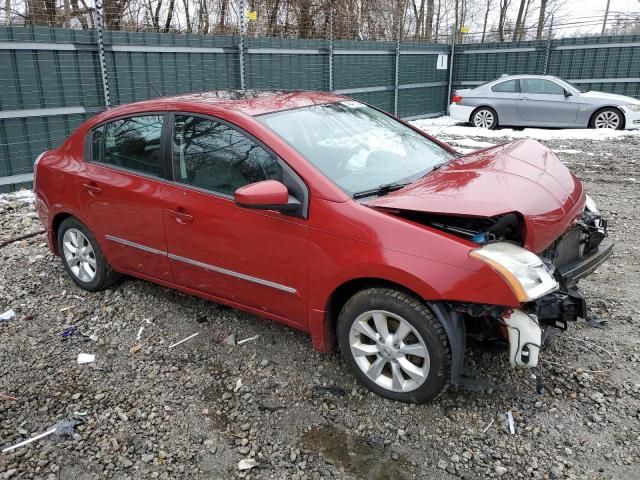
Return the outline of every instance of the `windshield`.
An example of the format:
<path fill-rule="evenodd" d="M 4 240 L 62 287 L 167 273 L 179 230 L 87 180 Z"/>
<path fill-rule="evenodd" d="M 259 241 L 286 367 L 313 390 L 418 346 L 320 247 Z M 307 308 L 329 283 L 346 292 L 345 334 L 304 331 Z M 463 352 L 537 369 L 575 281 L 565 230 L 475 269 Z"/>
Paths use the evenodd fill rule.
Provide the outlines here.
<path fill-rule="evenodd" d="M 350 194 L 376 189 L 383 185 L 408 183 L 414 181 L 455 156 L 424 136 L 381 112 L 356 101 L 344 101 L 336 103 L 317 105 L 262 115 L 256 118 L 285 140 L 331 180 Z M 378 194 L 388 191 L 383 189 Z"/>

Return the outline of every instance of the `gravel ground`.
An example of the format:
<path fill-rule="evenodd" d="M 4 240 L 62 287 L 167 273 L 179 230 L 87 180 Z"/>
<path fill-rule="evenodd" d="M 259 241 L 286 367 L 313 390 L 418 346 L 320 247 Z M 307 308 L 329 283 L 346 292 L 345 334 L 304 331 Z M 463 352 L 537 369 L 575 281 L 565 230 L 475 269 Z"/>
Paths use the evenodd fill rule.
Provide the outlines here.
<path fill-rule="evenodd" d="M 84 420 L 70 436 L 52 436 L 0 456 L 0 478 L 74 479 L 113 478 L 273 478 L 282 479 L 345 478 L 354 479 L 541 478 L 638 479 L 640 458 L 640 333 L 640 249 L 640 194 L 639 135 L 604 141 L 554 139 L 546 142 L 583 180 L 602 211 L 611 218 L 611 235 L 616 243 L 615 255 L 581 285 L 593 313 L 609 323 L 605 329 L 595 329 L 580 321 L 556 337 L 553 345 L 543 352 L 546 394 L 537 395 L 529 372 L 510 370 L 505 354 L 478 350 L 470 351 L 465 370 L 496 385 L 484 394 L 451 389 L 437 403 L 418 406 L 393 403 L 370 394 L 353 379 L 338 356 L 315 353 L 306 334 L 142 281 L 128 279 L 110 291 L 93 294 L 78 289 L 66 276 L 59 260 L 49 253 L 42 235 L 0 247 L 0 313 L 13 307 L 16 318 L 0 323 L 0 392 L 17 398 L 0 397 L 0 448 L 49 430 L 56 422 L 76 416 Z M 41 229 L 32 205 L 21 201 L 0 202 L 0 242 Z M 76 365 L 78 353 L 96 354 L 95 364 Z M 512 412 L 516 434 L 508 434 L 503 425 L 507 410 Z M 231 334 L 238 340 L 260 335 L 257 339 L 233 347 L 223 341 Z M 465 138 L 449 136 L 445 139 L 464 148 L 478 147 Z M 243 472 L 237 467 L 241 459 L 255 459 L 257 467 Z M 199 335 L 171 350 L 168 346 L 194 333 Z M 63 330 L 76 326 L 74 335 L 64 339 Z"/>

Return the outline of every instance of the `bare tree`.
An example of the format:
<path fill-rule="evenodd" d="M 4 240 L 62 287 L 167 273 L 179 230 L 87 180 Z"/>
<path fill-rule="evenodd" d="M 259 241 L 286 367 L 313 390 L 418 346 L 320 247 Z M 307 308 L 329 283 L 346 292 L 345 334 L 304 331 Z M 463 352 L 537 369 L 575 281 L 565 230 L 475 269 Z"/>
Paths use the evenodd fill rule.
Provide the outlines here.
<path fill-rule="evenodd" d="M 537 27 L 536 34 L 536 40 L 541 40 L 542 38 L 546 17 L 545 17 L 548 1 L 549 0 L 540 0 L 540 7 Z"/>
<path fill-rule="evenodd" d="M 504 30 L 505 28 L 505 24 L 507 20 L 507 14 L 509 6 L 510 6 L 511 0 L 499 0 L 500 4 L 498 24 L 498 35 L 499 41 L 504 42 L 505 40 Z"/>

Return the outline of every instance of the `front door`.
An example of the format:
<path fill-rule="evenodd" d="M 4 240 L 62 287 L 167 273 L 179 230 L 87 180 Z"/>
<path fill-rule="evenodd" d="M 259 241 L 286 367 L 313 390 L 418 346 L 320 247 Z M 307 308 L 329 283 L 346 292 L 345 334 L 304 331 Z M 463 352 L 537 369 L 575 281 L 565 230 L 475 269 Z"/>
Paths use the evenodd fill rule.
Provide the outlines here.
<path fill-rule="evenodd" d="M 104 247 L 110 263 L 117 269 L 126 270 L 162 280 L 171 281 L 171 274 L 166 249 L 163 220 L 162 187 L 163 168 L 161 142 L 164 115 L 154 114 L 123 118 L 100 125 L 91 131 L 91 147 L 87 149 L 85 160 L 77 176 L 78 180 L 77 188 L 82 210 L 90 228 Z"/>
<path fill-rule="evenodd" d="M 576 121 L 578 110 L 578 102 L 575 96 L 565 96 L 565 88 L 550 80 L 535 78 L 520 78 L 521 95 L 518 101 L 518 111 L 522 120 L 533 125 L 544 125 L 545 123 L 557 125 L 573 125 Z"/>
<path fill-rule="evenodd" d="M 175 114 L 172 138 L 175 184 L 166 185 L 163 194 L 167 244 L 171 267 L 176 282 L 185 286 L 233 303 L 250 307 L 302 327 L 306 323 L 307 255 L 307 220 L 272 211 L 247 210 L 236 205 L 233 200 L 233 192 L 241 186 L 268 179 L 283 181 L 283 163 L 243 132 L 223 122 L 206 117 Z"/>

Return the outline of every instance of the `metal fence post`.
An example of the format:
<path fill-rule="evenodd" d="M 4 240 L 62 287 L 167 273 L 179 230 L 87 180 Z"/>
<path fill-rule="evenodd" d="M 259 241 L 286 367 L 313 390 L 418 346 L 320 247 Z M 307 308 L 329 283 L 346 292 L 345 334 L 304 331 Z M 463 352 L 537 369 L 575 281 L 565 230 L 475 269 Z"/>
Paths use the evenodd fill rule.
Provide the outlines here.
<path fill-rule="evenodd" d="M 550 55 L 552 39 L 553 17 L 552 15 L 549 28 L 549 32 L 546 46 L 545 57 L 543 69 L 543 74 L 546 75 L 548 74 L 549 65 L 550 61 Z"/>
<path fill-rule="evenodd" d="M 399 34 L 396 46 L 395 59 L 395 71 L 394 94 L 394 115 L 398 116 L 399 92 L 399 74 L 400 52 L 400 36 Z"/>
<path fill-rule="evenodd" d="M 333 7 L 330 11 L 329 28 L 330 29 L 329 36 L 329 57 L 328 61 L 329 77 L 329 92 L 333 92 L 334 88 L 334 80 L 333 75 L 334 77 L 333 52 Z"/>
<path fill-rule="evenodd" d="M 106 108 L 109 109 L 111 105 L 108 79 L 106 67 L 106 61 L 104 49 L 103 34 L 103 14 L 102 10 L 103 6 L 101 0 L 96 0 L 95 8 L 96 12 L 97 38 L 98 53 L 103 86 L 103 94 Z"/>
<path fill-rule="evenodd" d="M 449 68 L 449 74 L 447 95 L 446 102 L 446 108 L 447 114 L 450 114 L 449 108 L 451 101 L 453 77 L 455 46 L 456 27 L 455 23 L 452 27 L 452 34 L 450 55 Z"/>
<path fill-rule="evenodd" d="M 241 90 L 245 90 L 245 75 L 244 52 L 244 47 L 245 25 L 245 12 L 244 1 L 241 0 L 240 3 L 239 13 L 240 17 L 240 24 L 239 47 L 239 66 L 240 88 Z"/>

